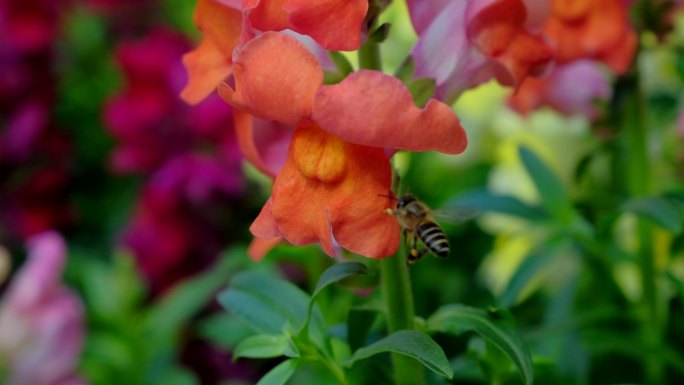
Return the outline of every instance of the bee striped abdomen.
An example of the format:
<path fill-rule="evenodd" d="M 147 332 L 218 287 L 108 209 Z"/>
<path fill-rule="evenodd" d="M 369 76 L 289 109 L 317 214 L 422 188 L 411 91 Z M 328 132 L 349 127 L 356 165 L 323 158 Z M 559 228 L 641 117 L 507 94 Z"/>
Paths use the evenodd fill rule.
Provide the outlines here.
<path fill-rule="evenodd" d="M 417 226 L 416 231 L 419 238 L 432 253 L 439 257 L 446 258 L 449 254 L 449 245 L 447 237 L 441 229 L 436 223 L 429 221 L 424 221 Z"/>

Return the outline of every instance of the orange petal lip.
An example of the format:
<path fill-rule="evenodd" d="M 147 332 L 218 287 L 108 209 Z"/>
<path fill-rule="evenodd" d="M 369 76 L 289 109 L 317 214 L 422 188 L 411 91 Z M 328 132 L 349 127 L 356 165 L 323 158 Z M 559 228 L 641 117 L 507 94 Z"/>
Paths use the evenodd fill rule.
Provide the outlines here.
<path fill-rule="evenodd" d="M 466 134 L 455 114 L 449 106 L 434 99 L 430 100 L 423 109 L 417 107 L 404 84 L 396 78 L 376 71 L 362 70 L 351 74 L 340 83 L 321 87 L 316 96 L 312 117 L 325 130 L 349 142 L 362 145 L 418 151 L 435 150 L 451 154 L 463 153 L 467 145 Z"/>
<path fill-rule="evenodd" d="M 334 256 L 333 239 L 347 250 L 372 258 L 382 258 L 393 254 L 399 246 L 400 228 L 396 220 L 383 212 L 392 205 L 389 200 L 380 195 L 386 193 L 391 188 L 391 170 L 388 158 L 382 149 L 348 143 L 314 126 L 299 127 L 295 132 L 285 165 L 274 181 L 272 196 L 250 228 L 254 236 L 269 239 L 279 235 L 292 244 L 301 245 L 319 242 L 327 254 Z M 302 171 L 302 165 L 309 157 L 302 149 L 310 150 L 322 156 L 335 158 L 336 165 L 317 157 L 313 168 Z M 325 177 L 329 173 L 335 176 L 331 179 Z M 340 174 L 335 170 L 345 170 Z"/>
<path fill-rule="evenodd" d="M 243 4 L 247 15 L 253 27 L 263 31 L 279 31 L 290 29 L 298 33 L 309 36 L 322 46 L 330 50 L 357 50 L 361 43 L 361 36 L 363 24 L 368 8 L 368 0 L 318 0 L 314 2 L 310 0 L 248 0 Z"/>
<path fill-rule="evenodd" d="M 183 61 L 189 75 L 188 83 L 182 92 L 181 97 L 190 104 L 196 104 L 200 102 L 216 89 L 217 85 L 231 74 L 232 64 L 231 53 L 238 43 L 242 29 L 242 15 L 240 11 L 226 6 L 213 0 L 199 0 L 195 10 L 194 21 L 197 27 L 204 32 L 203 40 L 197 48 L 184 56 Z"/>
<path fill-rule="evenodd" d="M 323 71 L 315 56 L 294 38 L 275 32 L 266 32 L 245 44 L 235 55 L 234 62 L 235 90 L 226 84 L 219 86 L 219 93 L 223 99 L 236 107 L 243 109 L 260 118 L 279 121 L 290 125 L 297 126 L 309 120 L 315 94 L 323 82 Z"/>

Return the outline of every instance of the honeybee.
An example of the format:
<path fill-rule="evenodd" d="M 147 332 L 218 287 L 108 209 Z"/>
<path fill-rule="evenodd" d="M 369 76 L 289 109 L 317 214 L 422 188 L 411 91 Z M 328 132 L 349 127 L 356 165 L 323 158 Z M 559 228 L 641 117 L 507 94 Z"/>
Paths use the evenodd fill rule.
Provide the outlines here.
<path fill-rule="evenodd" d="M 462 220 L 472 215 L 471 213 L 441 210 L 432 210 L 424 203 L 411 194 L 405 194 L 398 198 L 388 196 L 389 198 L 397 201 L 396 210 L 386 209 L 385 212 L 395 216 L 402 227 L 405 240 L 409 247 L 409 253 L 407 257 L 407 265 L 411 265 L 421 258 L 428 252 L 440 258 L 445 258 L 449 256 L 450 252 L 450 247 L 448 239 L 446 235 L 439 225 L 435 221 L 435 217 L 439 216 L 445 219 L 456 220 Z M 418 249 L 418 239 L 425 245 L 422 249 Z"/>

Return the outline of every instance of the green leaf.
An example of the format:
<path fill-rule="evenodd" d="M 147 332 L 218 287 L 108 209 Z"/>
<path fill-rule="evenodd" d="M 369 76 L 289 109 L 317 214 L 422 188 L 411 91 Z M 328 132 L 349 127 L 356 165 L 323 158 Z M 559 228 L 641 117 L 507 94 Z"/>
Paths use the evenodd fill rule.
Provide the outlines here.
<path fill-rule="evenodd" d="M 264 334 L 281 334 L 286 323 L 297 327 L 302 324 L 305 318 L 310 298 L 305 293 L 295 286 L 281 279 L 262 273 L 248 271 L 235 276 L 231 282 L 229 288 L 219 293 L 218 298 L 219 303 L 232 313 L 244 319 L 257 331 Z"/>
<path fill-rule="evenodd" d="M 548 219 L 548 215 L 543 208 L 536 206 L 531 206 L 512 196 L 500 195 L 492 194 L 486 191 L 474 191 L 462 195 L 450 201 L 446 206 L 448 208 L 468 208 L 475 209 L 479 211 L 492 212 L 514 216 L 534 221 L 538 221 Z"/>
<path fill-rule="evenodd" d="M 347 321 L 347 338 L 351 352 L 355 351 L 364 345 L 365 345 L 369 333 L 378 314 L 378 311 L 361 308 L 353 308 L 349 310 Z"/>
<path fill-rule="evenodd" d="M 367 268 L 364 264 L 356 262 L 345 262 L 336 264 L 325 270 L 321 276 L 312 295 L 312 301 L 320 292 L 320 291 L 331 284 L 352 276 L 362 274 L 366 274 Z"/>
<path fill-rule="evenodd" d="M 236 275 L 231 282 L 230 287 L 219 294 L 218 299 L 219 303 L 232 313 L 246 321 L 256 331 L 263 334 L 277 335 L 283 333 L 285 326 L 289 325 L 295 330 L 300 329 L 305 323 L 310 302 L 310 297 L 301 290 L 287 281 L 262 273 L 249 271 Z M 314 306 L 311 315 L 311 326 L 309 331 L 314 342 L 320 347 L 324 346 L 325 335 L 325 324 L 319 309 Z"/>
<path fill-rule="evenodd" d="M 433 96 L 436 89 L 436 83 L 434 79 L 430 78 L 420 78 L 422 79 L 417 79 L 408 84 L 408 89 L 412 96 L 416 105 L 419 106 L 424 106 L 431 97 Z"/>
<path fill-rule="evenodd" d="M 324 271 L 320 278 L 309 302 L 306 319 L 301 330 L 306 332 L 315 303 L 315 299 L 322 290 L 331 284 L 352 276 L 367 273 L 367 267 L 363 264 L 356 262 L 346 262 L 333 265 Z"/>
<path fill-rule="evenodd" d="M 226 313 L 218 313 L 205 318 L 196 323 L 195 329 L 200 337 L 209 341 L 213 344 L 227 350 L 231 350 L 243 340 L 254 335 L 254 330 L 242 319 Z"/>
<path fill-rule="evenodd" d="M 346 56 L 336 51 L 329 51 L 329 55 L 332 61 L 335 65 L 339 71 L 339 75 L 344 77 L 355 70 L 349 61 Z"/>
<path fill-rule="evenodd" d="M 513 319 L 509 312 L 503 309 L 492 308 L 488 310 L 473 308 L 462 305 L 453 304 L 442 307 L 428 319 L 427 323 L 429 331 L 458 335 L 470 331 L 474 331 L 482 337 L 503 351 L 517 366 L 523 381 L 527 385 L 533 384 L 533 368 L 531 356 L 527 346 L 515 328 Z"/>
<path fill-rule="evenodd" d="M 376 28 L 370 35 L 366 41 L 375 44 L 379 44 L 386 40 L 389 34 L 391 28 L 391 24 L 387 23 L 383 23 Z"/>
<path fill-rule="evenodd" d="M 183 282 L 166 295 L 149 311 L 145 320 L 145 326 L 150 333 L 150 338 L 168 339 L 170 335 L 179 331 L 181 327 L 204 307 L 209 302 L 216 291 L 226 284 L 231 270 L 231 262 L 223 258 L 208 271 L 197 277 Z"/>
<path fill-rule="evenodd" d="M 410 81 L 413 76 L 415 68 L 415 64 L 411 55 L 408 55 L 402 62 L 399 66 L 395 72 L 394 76 L 406 84 Z"/>
<path fill-rule="evenodd" d="M 536 154 L 526 147 L 520 147 L 519 152 L 520 157 L 536 188 L 546 210 L 562 223 L 567 224 L 571 222 L 574 213 L 568 196 L 561 182 Z"/>
<path fill-rule="evenodd" d="M 554 261 L 558 254 L 557 249 L 549 248 L 551 249 L 543 249 L 534 251 L 524 259 L 522 263 L 520 264 L 511 278 L 506 288 L 499 299 L 498 303 L 501 307 L 508 308 L 515 304 L 520 295 L 534 277 L 538 276 L 539 272 L 541 271 Z M 549 246 L 554 243 L 554 240 L 548 239 Z"/>
<path fill-rule="evenodd" d="M 672 233 L 680 233 L 683 229 L 683 218 L 680 210 L 680 206 L 676 204 L 673 200 L 663 197 L 647 197 L 629 200 L 622 207 L 622 211 L 631 212 L 658 225 Z"/>
<path fill-rule="evenodd" d="M 256 385 L 282 385 L 286 383 L 295 372 L 299 364 L 299 360 L 295 359 L 288 359 L 278 365 L 270 371 L 263 377 L 259 381 Z"/>
<path fill-rule="evenodd" d="M 440 346 L 433 341 L 427 334 L 413 330 L 403 330 L 392 334 L 379 341 L 371 345 L 358 349 L 346 363 L 347 366 L 351 366 L 357 361 L 365 359 L 380 353 L 390 352 L 405 355 L 416 359 L 429 369 L 436 373 L 451 379 L 453 376 L 453 370 L 443 351 Z"/>
<path fill-rule="evenodd" d="M 243 357 L 250 358 L 271 358 L 284 355 L 289 343 L 288 338 L 282 335 L 255 335 L 244 340 L 233 350 L 233 360 Z"/>

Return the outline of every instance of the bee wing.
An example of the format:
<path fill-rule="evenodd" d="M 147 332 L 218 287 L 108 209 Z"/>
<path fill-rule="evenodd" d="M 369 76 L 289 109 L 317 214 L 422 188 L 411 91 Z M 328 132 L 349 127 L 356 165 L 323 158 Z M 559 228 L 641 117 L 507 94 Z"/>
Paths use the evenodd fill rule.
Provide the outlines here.
<path fill-rule="evenodd" d="M 442 208 L 433 210 L 432 213 L 437 220 L 445 222 L 450 223 L 458 224 L 472 219 L 479 214 L 479 210 L 473 208 L 465 207 L 452 207 L 450 208 Z"/>

